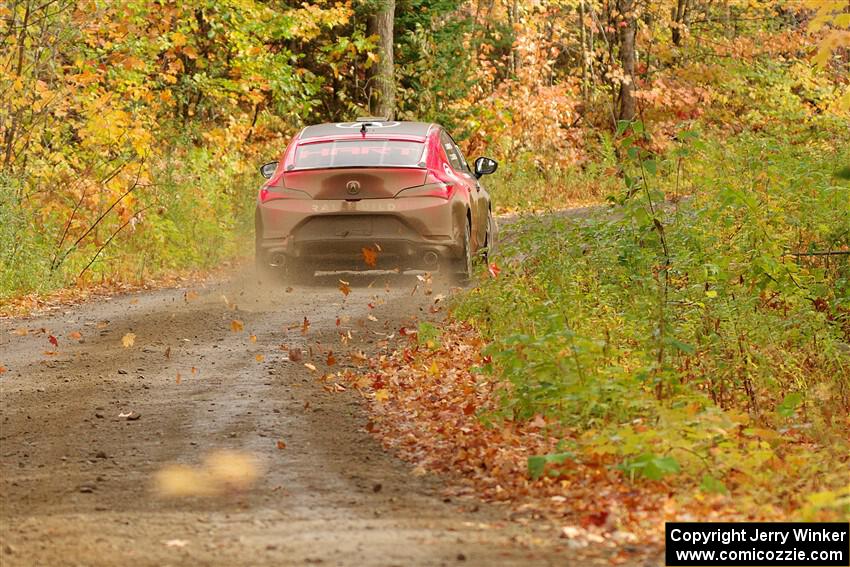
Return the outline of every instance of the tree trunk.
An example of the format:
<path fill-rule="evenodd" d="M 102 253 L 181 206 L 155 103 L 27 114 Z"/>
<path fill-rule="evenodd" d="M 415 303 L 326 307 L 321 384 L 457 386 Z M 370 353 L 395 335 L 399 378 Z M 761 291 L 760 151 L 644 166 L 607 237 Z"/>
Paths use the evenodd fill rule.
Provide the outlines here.
<path fill-rule="evenodd" d="M 635 116 L 635 100 L 634 96 L 635 86 L 635 63 L 636 59 L 635 48 L 636 23 L 633 11 L 633 0 L 618 0 L 617 5 L 620 17 L 624 20 L 618 24 L 620 49 L 620 59 L 623 67 L 624 77 L 621 81 L 619 103 L 619 120 L 632 120 Z"/>
<path fill-rule="evenodd" d="M 395 92 L 393 42 L 394 26 L 395 0 L 382 0 L 375 14 L 369 17 L 367 24 L 369 35 L 375 35 L 379 36 L 378 45 L 379 61 L 370 68 L 369 110 L 372 115 L 386 117 L 390 119 L 394 118 L 395 110 Z"/>
<path fill-rule="evenodd" d="M 671 34 L 674 45 L 679 46 L 681 45 L 682 33 L 682 29 L 686 26 L 690 1 L 688 0 L 677 0 L 676 6 L 672 10 L 672 29 Z"/>
<path fill-rule="evenodd" d="M 586 50 L 586 33 L 584 21 L 585 19 L 585 11 L 584 0 L 580 0 L 579 7 L 579 21 L 581 48 L 580 52 L 581 60 L 581 86 L 582 98 L 585 103 L 588 101 L 588 56 Z"/>

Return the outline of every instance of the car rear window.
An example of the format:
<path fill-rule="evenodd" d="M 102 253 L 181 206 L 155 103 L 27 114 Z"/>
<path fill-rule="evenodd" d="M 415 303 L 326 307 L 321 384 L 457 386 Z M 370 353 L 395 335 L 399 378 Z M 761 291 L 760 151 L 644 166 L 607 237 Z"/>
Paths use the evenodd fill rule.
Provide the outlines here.
<path fill-rule="evenodd" d="M 340 140 L 299 145 L 296 150 L 294 164 L 297 169 L 348 167 L 396 167 L 402 166 L 419 167 L 425 144 L 420 142 L 389 140 Z"/>

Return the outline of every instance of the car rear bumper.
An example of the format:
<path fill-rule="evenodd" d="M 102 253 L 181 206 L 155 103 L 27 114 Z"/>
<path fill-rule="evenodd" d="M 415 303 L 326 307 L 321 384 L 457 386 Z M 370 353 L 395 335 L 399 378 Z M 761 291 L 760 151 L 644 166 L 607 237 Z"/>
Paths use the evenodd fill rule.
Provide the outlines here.
<path fill-rule="evenodd" d="M 262 254 L 271 265 L 293 260 L 308 263 L 318 269 L 362 269 L 376 267 L 386 269 L 419 267 L 426 268 L 436 267 L 437 258 L 456 258 L 462 255 L 462 242 L 459 238 L 457 215 L 465 216 L 465 209 L 458 209 L 458 203 L 437 197 L 426 196 L 394 199 L 332 200 L 282 199 L 264 202 L 258 208 L 258 254 Z M 365 264 L 364 247 L 377 253 L 377 267 Z"/>

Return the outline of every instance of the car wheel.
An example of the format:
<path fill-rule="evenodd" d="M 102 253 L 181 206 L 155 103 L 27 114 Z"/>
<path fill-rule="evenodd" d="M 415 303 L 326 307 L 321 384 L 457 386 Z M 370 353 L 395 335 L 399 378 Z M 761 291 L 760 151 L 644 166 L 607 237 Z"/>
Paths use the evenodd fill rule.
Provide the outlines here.
<path fill-rule="evenodd" d="M 471 279 L 473 271 L 473 252 L 471 246 L 471 228 L 468 221 L 467 221 L 463 237 L 463 253 L 461 258 L 453 262 L 452 271 L 452 275 L 456 282 L 462 284 L 466 283 Z"/>
<path fill-rule="evenodd" d="M 488 210 L 487 227 L 485 246 L 483 249 L 482 256 L 486 262 L 491 261 L 494 256 L 496 249 L 496 241 L 497 227 L 495 219 L 492 214 L 492 211 Z"/>
<path fill-rule="evenodd" d="M 268 257 L 259 244 L 259 239 L 255 243 L 255 274 L 257 282 L 263 285 L 268 285 L 278 283 L 279 279 L 279 275 L 277 272 L 269 263 Z"/>

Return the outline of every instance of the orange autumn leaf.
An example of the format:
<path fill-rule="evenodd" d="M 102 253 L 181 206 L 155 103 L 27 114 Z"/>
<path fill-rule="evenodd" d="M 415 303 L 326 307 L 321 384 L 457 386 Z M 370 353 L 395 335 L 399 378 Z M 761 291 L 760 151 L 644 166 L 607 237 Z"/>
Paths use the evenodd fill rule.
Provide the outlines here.
<path fill-rule="evenodd" d="M 232 320 L 231 323 L 231 331 L 234 332 L 241 332 L 244 328 L 244 323 L 240 320 Z"/>
<path fill-rule="evenodd" d="M 262 362 L 265 360 L 265 356 L 261 354 L 257 354 L 255 357 L 256 361 L 258 362 Z"/>
<path fill-rule="evenodd" d="M 377 266 L 378 251 L 364 246 L 361 250 L 364 261 L 367 266 L 373 268 Z"/>
<path fill-rule="evenodd" d="M 328 351 L 326 362 L 328 366 L 332 366 L 336 364 L 338 362 L 337 361 L 332 351 Z"/>
<path fill-rule="evenodd" d="M 339 282 L 339 289 L 343 294 L 343 295 L 347 297 L 350 293 L 351 291 L 349 282 L 340 279 Z"/>
<path fill-rule="evenodd" d="M 121 342 L 124 347 L 128 348 L 134 345 L 136 337 L 135 333 L 126 333 L 122 338 Z"/>
<path fill-rule="evenodd" d="M 282 450 L 286 448 L 286 443 L 282 440 L 277 440 L 277 441 L 276 445 L 279 450 Z"/>
<path fill-rule="evenodd" d="M 310 326 L 310 322 L 305 315 L 303 322 L 301 326 L 301 334 L 303 335 L 307 335 Z"/>
<path fill-rule="evenodd" d="M 82 339 L 82 335 L 79 331 L 75 331 L 70 333 L 69 333 L 68 337 L 73 340 L 78 340 L 78 341 Z"/>

